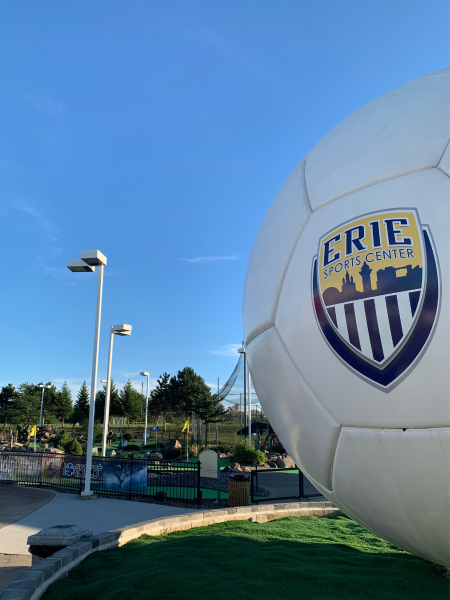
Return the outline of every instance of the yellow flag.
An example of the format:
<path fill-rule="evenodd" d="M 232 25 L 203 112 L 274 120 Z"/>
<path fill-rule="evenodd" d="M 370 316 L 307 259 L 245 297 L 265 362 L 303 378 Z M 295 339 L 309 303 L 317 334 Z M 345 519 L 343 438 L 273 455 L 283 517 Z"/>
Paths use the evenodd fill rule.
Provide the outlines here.
<path fill-rule="evenodd" d="M 34 425 L 31 429 L 29 433 L 28 432 L 28 436 L 27 439 L 28 439 L 33 436 L 36 436 L 36 425 Z"/>
<path fill-rule="evenodd" d="M 188 429 L 188 425 L 189 421 L 187 419 L 182 430 L 182 433 Z"/>

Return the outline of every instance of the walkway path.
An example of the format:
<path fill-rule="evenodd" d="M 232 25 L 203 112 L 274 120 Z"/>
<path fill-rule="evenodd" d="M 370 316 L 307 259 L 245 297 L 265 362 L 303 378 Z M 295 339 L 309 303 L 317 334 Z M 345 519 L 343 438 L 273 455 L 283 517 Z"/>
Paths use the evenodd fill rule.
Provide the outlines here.
<path fill-rule="evenodd" d="M 0 523 L 5 524 L 0 530 L 0 594 L 26 567 L 31 565 L 31 556 L 28 552 L 27 537 L 46 527 L 61 524 L 74 524 L 93 530 L 94 534 L 156 518 L 170 516 L 190 512 L 194 509 L 186 509 L 155 504 L 105 498 L 98 498 L 94 500 L 79 500 L 75 495 L 17 486 L 1 489 L 0 509 Z"/>

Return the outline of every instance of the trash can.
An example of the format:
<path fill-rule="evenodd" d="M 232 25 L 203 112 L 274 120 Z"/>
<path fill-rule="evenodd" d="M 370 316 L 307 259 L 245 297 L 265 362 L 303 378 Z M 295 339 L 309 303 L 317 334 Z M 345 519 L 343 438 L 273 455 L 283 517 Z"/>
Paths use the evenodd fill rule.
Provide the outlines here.
<path fill-rule="evenodd" d="M 250 475 L 247 473 L 230 473 L 228 481 L 228 505 L 231 507 L 245 506 L 249 505 L 249 489 Z"/>

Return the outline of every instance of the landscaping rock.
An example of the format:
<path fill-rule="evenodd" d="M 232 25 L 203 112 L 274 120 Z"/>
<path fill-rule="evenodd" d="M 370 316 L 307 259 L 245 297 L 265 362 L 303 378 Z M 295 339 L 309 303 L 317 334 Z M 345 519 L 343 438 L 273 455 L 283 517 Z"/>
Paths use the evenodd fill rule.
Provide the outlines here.
<path fill-rule="evenodd" d="M 115 450 L 111 449 L 110 450 L 106 450 L 106 456 L 109 457 L 113 457 L 117 455 L 115 454 L 117 454 Z"/>
<path fill-rule="evenodd" d="M 188 459 L 188 455 L 186 454 L 182 454 L 184 455 L 181 455 L 176 459 L 181 461 L 183 460 L 187 460 Z"/>
<path fill-rule="evenodd" d="M 292 458 L 287 455 L 277 459 L 276 462 L 278 468 L 293 468 L 295 467 L 295 463 L 292 459 Z"/>
<path fill-rule="evenodd" d="M 163 458 L 163 454 L 159 452 L 150 452 L 152 453 L 148 453 L 146 456 L 152 460 L 162 460 Z"/>
<path fill-rule="evenodd" d="M 56 448 L 48 448 L 43 452 L 47 453 L 60 454 L 64 454 L 64 451 Z"/>
<path fill-rule="evenodd" d="M 269 461 L 266 463 L 271 469 L 275 469 L 278 468 L 277 463 L 274 461 Z"/>

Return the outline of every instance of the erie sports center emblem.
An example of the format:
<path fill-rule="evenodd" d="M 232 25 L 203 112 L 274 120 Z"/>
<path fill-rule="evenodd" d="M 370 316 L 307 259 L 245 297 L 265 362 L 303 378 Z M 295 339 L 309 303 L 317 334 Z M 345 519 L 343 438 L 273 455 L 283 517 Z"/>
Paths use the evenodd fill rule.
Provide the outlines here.
<path fill-rule="evenodd" d="M 342 362 L 364 380 L 387 392 L 394 388 L 410 371 L 421 357 L 431 339 L 437 320 L 440 302 L 440 281 L 438 261 L 429 227 L 421 224 L 417 211 L 413 208 L 391 209 L 364 215 L 340 225 L 320 238 L 318 253 L 313 259 L 312 282 L 313 303 L 318 324 L 328 344 Z"/>

